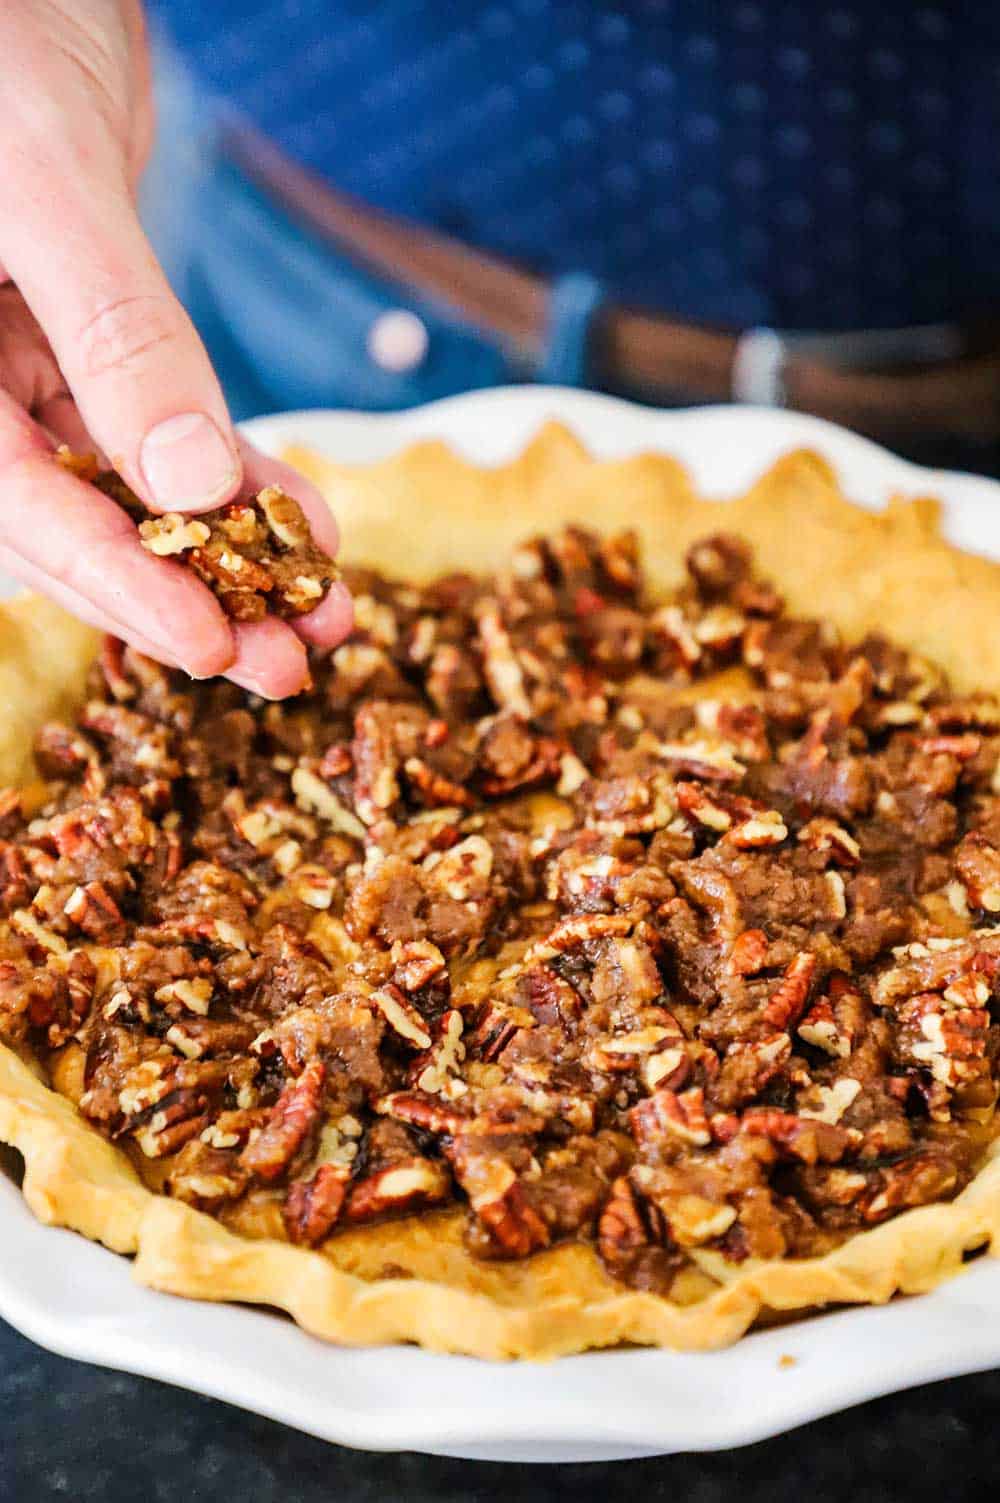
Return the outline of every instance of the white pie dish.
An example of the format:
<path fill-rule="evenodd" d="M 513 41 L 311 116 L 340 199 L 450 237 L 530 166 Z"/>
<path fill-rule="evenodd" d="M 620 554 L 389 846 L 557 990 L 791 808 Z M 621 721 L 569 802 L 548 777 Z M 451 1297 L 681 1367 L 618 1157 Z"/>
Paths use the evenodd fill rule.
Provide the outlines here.
<path fill-rule="evenodd" d="M 709 1356 L 637 1350 L 595 1353 L 547 1365 L 505 1366 L 399 1348 L 350 1351 L 321 1344 L 282 1319 L 258 1311 L 172 1300 L 134 1286 L 122 1260 L 70 1234 L 37 1225 L 12 1184 L 2 1180 L 7 1235 L 0 1265 L 0 1313 L 41 1343 L 72 1356 L 155 1376 L 220 1397 L 344 1444 L 516 1460 L 578 1460 L 730 1446 L 754 1440 L 891 1389 L 1000 1363 L 1000 1267 L 985 1259 L 930 1296 L 818 1317 L 751 1336 L 732 1349 Z M 480 463 L 496 462 L 515 453 L 548 416 L 562 419 L 601 456 L 661 448 L 686 462 L 702 492 L 725 495 L 745 489 L 779 454 L 802 444 L 818 449 L 832 462 L 849 497 L 879 507 L 894 492 L 941 495 L 947 505 L 947 535 L 964 546 L 1000 556 L 1000 486 L 991 481 L 916 468 L 829 424 L 790 413 L 721 408 L 666 414 L 597 396 L 543 387 L 474 394 L 401 415 L 288 414 L 247 425 L 253 438 L 273 449 L 294 438 L 353 462 L 377 459 L 420 437 L 443 437 Z"/>

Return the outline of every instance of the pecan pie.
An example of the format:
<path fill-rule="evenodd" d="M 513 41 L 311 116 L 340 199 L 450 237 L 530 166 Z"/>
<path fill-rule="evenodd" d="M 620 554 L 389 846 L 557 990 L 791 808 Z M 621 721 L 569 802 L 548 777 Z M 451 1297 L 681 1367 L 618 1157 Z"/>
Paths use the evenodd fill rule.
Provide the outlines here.
<path fill-rule="evenodd" d="M 173 558 L 191 568 L 216 596 L 227 615 L 238 621 L 259 621 L 269 612 L 285 618 L 299 616 L 315 609 L 339 574 L 332 559 L 314 542 L 306 516 L 298 502 L 275 485 L 265 487 L 254 496 L 240 498 L 214 510 L 190 517 L 175 512 L 154 517 L 115 470 L 100 470 L 93 455 L 75 455 L 63 447 L 56 456 L 63 465 L 90 482 L 125 510 L 137 524 L 141 545 L 158 557 Z"/>
<path fill-rule="evenodd" d="M 54 1217 L 140 1253 L 140 1272 L 179 1292 L 264 1299 L 340 1339 L 416 1338 L 430 1345 L 500 1354 L 571 1350 L 621 1339 L 704 1345 L 734 1338 L 762 1307 L 814 1304 L 926 1287 L 990 1238 L 1000 1191 L 990 1186 L 1000 1039 L 1000 703 L 988 692 L 962 692 L 926 657 L 881 630 L 846 636 L 830 618 L 789 609 L 788 582 L 758 569 L 743 535 L 720 531 L 674 547 L 686 575 L 673 589 L 647 577 L 635 531 L 557 525 L 518 544 L 490 573 L 449 570 L 425 581 L 366 566 L 346 574 L 356 603 L 356 631 L 326 662 L 316 661 L 311 690 L 286 705 L 266 704 L 225 683 L 195 684 L 108 640 L 71 719 L 46 720 L 34 741 L 42 784 L 0 797 L 0 1135 L 31 1144 L 23 1113 L 58 1100 L 14 1059 L 28 1060 L 62 1098 L 60 1121 L 87 1162 L 76 1197 L 64 1174 L 45 1206 Z M 122 1180 L 118 1221 L 95 1210 Z"/>

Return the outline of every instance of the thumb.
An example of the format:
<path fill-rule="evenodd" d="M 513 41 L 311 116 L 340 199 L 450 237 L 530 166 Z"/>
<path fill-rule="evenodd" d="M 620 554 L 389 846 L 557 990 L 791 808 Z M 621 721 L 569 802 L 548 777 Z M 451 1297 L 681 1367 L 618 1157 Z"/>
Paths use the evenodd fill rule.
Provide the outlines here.
<path fill-rule="evenodd" d="M 33 150 L 29 143 L 0 178 L 0 258 L 46 334 L 89 432 L 135 491 L 155 510 L 199 511 L 221 504 L 238 489 L 243 472 L 224 398 L 198 335 L 172 292 L 139 223 L 119 165 L 79 172 L 80 163 L 56 149 L 48 162 L 45 144 Z"/>

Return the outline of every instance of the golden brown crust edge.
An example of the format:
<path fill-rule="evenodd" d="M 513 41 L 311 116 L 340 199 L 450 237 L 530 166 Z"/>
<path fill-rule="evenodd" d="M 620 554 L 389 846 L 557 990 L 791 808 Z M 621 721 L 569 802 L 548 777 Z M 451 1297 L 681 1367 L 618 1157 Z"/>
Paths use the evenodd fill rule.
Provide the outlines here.
<path fill-rule="evenodd" d="M 922 1293 L 961 1270 L 966 1250 L 1000 1242 L 1000 1150 L 954 1202 L 908 1212 L 817 1259 L 725 1266 L 706 1258 L 703 1267 L 719 1284 L 690 1305 L 627 1290 L 609 1280 L 589 1250 L 574 1244 L 540 1255 L 529 1267 L 481 1266 L 459 1248 L 455 1217 L 416 1218 L 334 1240 L 327 1254 L 236 1236 L 208 1216 L 144 1188 L 127 1160 L 10 1051 L 0 1047 L 0 1137 L 25 1157 L 24 1199 L 40 1220 L 70 1227 L 134 1258 L 134 1276 L 150 1287 L 189 1297 L 257 1303 L 284 1309 L 313 1335 L 351 1345 L 411 1340 L 431 1349 L 490 1357 L 549 1357 L 626 1342 L 700 1350 L 724 1345 L 742 1336 L 762 1310 L 793 1311 L 830 1303 L 883 1302 L 895 1292 Z M 336 507 L 348 543 L 346 557 L 405 574 L 491 567 L 505 548 L 526 534 L 576 519 L 607 530 L 630 524 L 642 534 L 651 579 L 661 588 L 675 582 L 685 547 L 697 536 L 722 526 L 745 535 L 794 608 L 831 617 L 851 636 L 877 625 L 946 666 L 959 688 L 1000 689 L 1000 651 L 992 627 L 1000 586 L 1000 566 L 959 553 L 939 540 L 933 503 L 893 503 L 885 514 L 863 513 L 842 498 L 827 464 L 804 451 L 783 458 L 746 496 L 732 503 L 701 502 L 680 466 L 657 455 L 597 464 L 565 429 L 551 424 L 514 463 L 492 471 L 468 465 L 441 444 L 423 444 L 374 468 L 341 467 L 298 449 L 291 457 L 322 486 Z M 0 741 L 0 780 L 26 777 L 31 736 L 42 718 L 68 709 L 94 647 L 94 634 L 38 600 L 20 599 L 0 609 L 0 688 L 5 715 Z M 399 522 L 409 514 L 420 521 L 418 539 Z"/>

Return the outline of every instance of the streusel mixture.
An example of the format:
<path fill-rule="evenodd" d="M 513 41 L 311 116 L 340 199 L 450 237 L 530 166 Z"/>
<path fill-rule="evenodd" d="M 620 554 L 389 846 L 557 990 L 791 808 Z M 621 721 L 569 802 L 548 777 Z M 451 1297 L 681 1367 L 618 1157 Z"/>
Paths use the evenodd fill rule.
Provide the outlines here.
<path fill-rule="evenodd" d="M 570 530 L 523 546 L 492 579 L 454 575 L 420 587 L 353 570 L 358 625 L 351 641 L 314 667 L 314 688 L 290 704 L 268 705 L 225 683 L 195 685 L 110 641 L 75 724 L 46 724 L 36 747 L 45 793 L 0 795 L 0 1031 L 39 1060 L 90 1122 L 129 1151 L 150 1182 L 244 1230 L 265 1224 L 314 1247 L 343 1228 L 456 1203 L 467 1208 L 467 1243 L 480 1257 L 518 1259 L 568 1238 L 592 1241 L 616 1278 L 664 1294 L 698 1248 L 732 1260 L 812 1256 L 908 1207 L 953 1197 L 969 1179 L 992 1135 L 997 1071 L 1000 883 L 999 708 L 991 698 L 955 698 L 933 667 L 878 637 L 846 645 L 826 622 L 790 619 L 737 538 L 714 536 L 690 551 L 688 586 L 672 601 L 647 599 L 634 540 Z"/>
<path fill-rule="evenodd" d="M 238 621 L 258 621 L 269 613 L 288 619 L 315 610 L 340 574 L 331 558 L 314 542 L 308 520 L 298 502 L 274 484 L 252 495 L 244 495 L 218 508 L 192 516 L 176 513 L 153 515 L 115 470 L 100 470 L 94 455 L 75 455 L 63 447 L 56 456 L 62 465 L 117 503 L 137 524 L 141 544 L 152 554 L 177 561 L 193 570 L 215 595 L 226 614 Z"/>

